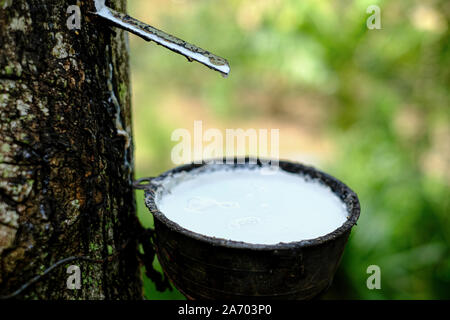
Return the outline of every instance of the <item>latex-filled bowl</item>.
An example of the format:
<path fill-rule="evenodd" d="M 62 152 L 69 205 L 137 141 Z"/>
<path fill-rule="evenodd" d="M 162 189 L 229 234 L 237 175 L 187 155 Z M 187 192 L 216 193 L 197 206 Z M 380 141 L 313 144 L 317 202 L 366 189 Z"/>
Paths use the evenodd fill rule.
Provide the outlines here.
<path fill-rule="evenodd" d="M 164 272 L 178 289 L 189 299 L 311 299 L 326 291 L 330 285 L 339 263 L 352 228 L 359 218 L 360 207 L 357 195 L 347 186 L 335 178 L 311 167 L 285 161 L 279 161 L 280 169 L 316 180 L 326 185 L 345 203 L 348 214 L 346 222 L 340 227 L 324 236 L 309 240 L 271 245 L 253 244 L 216 238 L 196 233 L 184 228 L 167 218 L 158 208 L 156 198 L 162 192 L 160 183 L 153 183 L 177 173 L 193 170 L 209 164 L 191 164 L 178 167 L 164 173 L 158 177 L 149 179 L 150 184 L 145 187 L 145 203 L 154 217 L 156 251 Z M 240 167 L 251 166 L 246 158 L 245 163 L 223 164 L 229 166 Z M 259 160 L 256 166 L 263 166 Z"/>

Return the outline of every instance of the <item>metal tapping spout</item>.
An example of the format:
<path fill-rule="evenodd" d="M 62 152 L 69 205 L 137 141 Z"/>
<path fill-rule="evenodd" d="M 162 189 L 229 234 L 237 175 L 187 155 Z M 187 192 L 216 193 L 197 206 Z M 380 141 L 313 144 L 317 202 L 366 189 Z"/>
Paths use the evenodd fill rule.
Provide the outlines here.
<path fill-rule="evenodd" d="M 115 26 L 128 31 L 148 41 L 153 41 L 160 45 L 161 45 L 172 51 L 184 56 L 190 61 L 194 60 L 206 66 L 211 69 L 220 72 L 224 77 L 228 76 L 230 69 L 228 61 L 207 51 L 178 38 L 147 24 L 140 21 L 126 14 L 113 10 L 105 5 L 105 0 L 93 0 L 95 3 L 96 12 L 94 14 Z"/>

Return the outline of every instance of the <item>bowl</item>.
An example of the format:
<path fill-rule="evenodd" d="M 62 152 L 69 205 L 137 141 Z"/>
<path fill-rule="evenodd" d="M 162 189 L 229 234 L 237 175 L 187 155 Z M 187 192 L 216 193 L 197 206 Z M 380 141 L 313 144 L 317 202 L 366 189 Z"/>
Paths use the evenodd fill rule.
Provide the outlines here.
<path fill-rule="evenodd" d="M 154 218 L 155 238 L 154 243 L 158 258 L 164 272 L 178 290 L 189 299 L 215 300 L 226 299 L 313 299 L 324 293 L 330 286 L 341 259 L 346 244 L 352 228 L 359 218 L 360 207 L 357 195 L 341 181 L 312 167 L 287 161 L 278 161 L 279 169 L 292 173 L 301 175 L 309 179 L 317 180 L 329 187 L 345 204 L 348 214 L 347 219 L 342 226 L 330 233 L 314 239 L 286 243 L 270 244 L 254 244 L 212 237 L 190 231 L 170 220 L 158 208 L 156 197 L 162 192 L 161 187 L 157 182 L 176 173 L 187 172 L 210 164 L 206 162 L 199 164 L 190 164 L 177 167 L 164 173 L 158 177 L 140 179 L 141 188 L 145 190 L 145 203 Z M 259 160 L 254 165 L 247 157 L 244 161 L 235 158 L 232 164 L 219 164 L 234 167 L 263 166 L 268 162 Z M 142 182 L 149 182 L 143 187 Z"/>

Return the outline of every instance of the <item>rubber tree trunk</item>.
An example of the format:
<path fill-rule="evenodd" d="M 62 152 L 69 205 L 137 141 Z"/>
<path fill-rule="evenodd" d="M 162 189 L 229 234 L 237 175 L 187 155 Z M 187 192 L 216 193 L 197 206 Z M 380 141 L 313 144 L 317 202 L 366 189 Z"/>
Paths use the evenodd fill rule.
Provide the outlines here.
<path fill-rule="evenodd" d="M 136 256 L 137 243 L 133 226 L 136 217 L 134 193 L 132 189 L 133 167 L 127 34 L 121 31 L 109 28 L 88 13 L 94 10 L 94 1 L 56 0 L 0 0 L 0 269 L 0 295 L 8 295 L 64 257 L 84 255 L 100 261 L 75 261 L 59 266 L 17 296 L 30 299 L 133 299 L 142 297 L 139 266 Z M 73 290 L 67 288 L 68 265 L 81 267 L 81 289 Z M 68 30 L 67 21 L 73 12 L 67 12 L 70 5 L 78 5 L 81 9 L 81 30 Z M 125 0 L 111 0 L 107 5 L 125 12 Z"/>

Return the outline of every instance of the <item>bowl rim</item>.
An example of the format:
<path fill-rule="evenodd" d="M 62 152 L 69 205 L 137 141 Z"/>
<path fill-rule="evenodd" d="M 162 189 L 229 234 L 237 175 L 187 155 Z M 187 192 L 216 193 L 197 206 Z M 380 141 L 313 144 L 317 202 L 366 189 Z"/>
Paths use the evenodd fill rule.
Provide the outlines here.
<path fill-rule="evenodd" d="M 311 239 L 289 242 L 282 242 L 275 244 L 255 244 L 246 242 L 214 237 L 202 234 L 186 229 L 175 222 L 167 218 L 164 213 L 159 210 L 155 200 L 160 185 L 151 182 L 163 179 L 175 173 L 184 172 L 210 165 L 216 161 L 224 162 L 223 165 L 236 167 L 254 165 L 261 167 L 272 161 L 271 159 L 253 158 L 246 157 L 244 158 L 234 158 L 232 163 L 225 163 L 225 159 L 219 159 L 204 160 L 200 163 L 192 163 L 179 166 L 169 170 L 156 177 L 142 178 L 135 183 L 135 187 L 139 189 L 144 189 L 145 193 L 145 202 L 146 206 L 155 219 L 166 226 L 169 230 L 180 233 L 188 237 L 217 246 L 240 249 L 267 250 L 299 249 L 323 244 L 323 243 L 332 241 L 351 231 L 352 227 L 357 224 L 357 221 L 360 215 L 360 204 L 356 193 L 340 180 L 311 166 L 304 165 L 300 163 L 284 160 L 276 161 L 280 169 L 291 173 L 303 175 L 305 177 L 317 180 L 329 187 L 346 205 L 349 215 L 343 225 L 331 232 L 323 236 Z M 146 185 L 141 185 L 143 181 L 149 183 Z"/>

